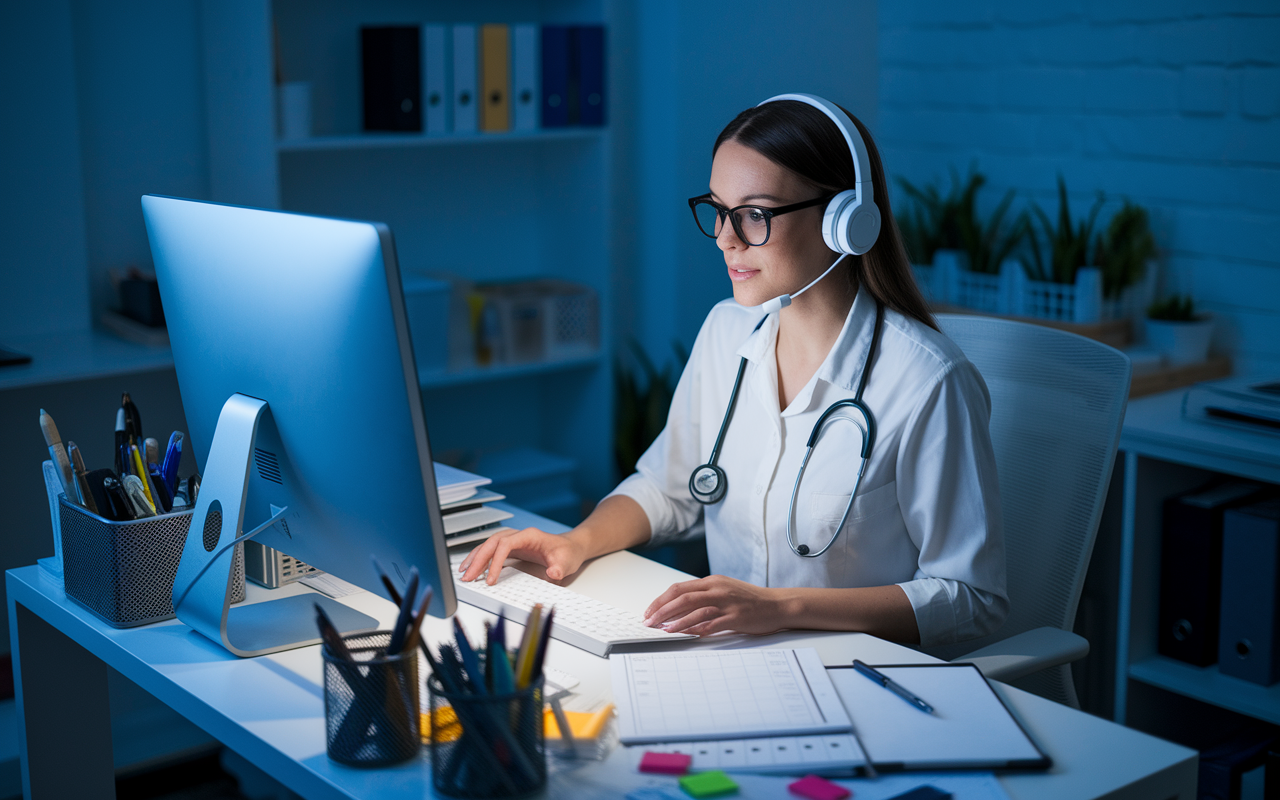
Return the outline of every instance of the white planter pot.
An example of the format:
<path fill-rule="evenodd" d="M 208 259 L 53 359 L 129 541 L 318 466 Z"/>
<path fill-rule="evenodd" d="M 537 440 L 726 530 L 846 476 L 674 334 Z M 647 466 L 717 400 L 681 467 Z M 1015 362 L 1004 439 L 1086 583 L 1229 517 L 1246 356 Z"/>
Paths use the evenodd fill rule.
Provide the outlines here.
<path fill-rule="evenodd" d="M 1152 347 L 1161 352 L 1170 366 L 1175 366 L 1202 362 L 1207 360 L 1213 328 L 1212 318 L 1204 318 L 1188 322 L 1145 319 L 1148 342 Z"/>

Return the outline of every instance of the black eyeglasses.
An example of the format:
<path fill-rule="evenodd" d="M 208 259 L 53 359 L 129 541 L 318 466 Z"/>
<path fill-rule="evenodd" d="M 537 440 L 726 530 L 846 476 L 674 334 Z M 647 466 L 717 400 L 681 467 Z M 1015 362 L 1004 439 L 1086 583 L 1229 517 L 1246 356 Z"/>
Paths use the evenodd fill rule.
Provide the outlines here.
<path fill-rule="evenodd" d="M 725 217 L 729 216 L 734 232 L 748 246 L 762 246 L 768 241 L 771 231 L 771 218 L 787 213 L 827 203 L 835 194 L 825 196 L 802 202 L 774 208 L 750 205 L 728 208 L 713 201 L 709 193 L 688 200 L 697 225 L 703 234 L 714 239 L 719 237 Z"/>

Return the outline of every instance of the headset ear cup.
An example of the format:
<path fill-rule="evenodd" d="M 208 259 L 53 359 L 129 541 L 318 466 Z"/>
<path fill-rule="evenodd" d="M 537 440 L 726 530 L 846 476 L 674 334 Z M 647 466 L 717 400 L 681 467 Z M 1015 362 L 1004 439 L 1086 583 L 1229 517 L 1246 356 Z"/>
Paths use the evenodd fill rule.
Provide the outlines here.
<path fill-rule="evenodd" d="M 862 255 L 869 251 L 877 241 L 881 226 L 881 217 L 877 206 L 873 203 L 859 205 L 856 211 L 852 214 L 844 231 L 849 248 L 846 252 L 856 255 Z"/>
<path fill-rule="evenodd" d="M 848 224 L 853 214 L 859 206 L 857 202 L 857 193 L 853 190 L 845 190 L 834 196 L 829 202 L 824 212 L 822 230 L 824 241 L 830 250 L 839 253 L 856 254 L 849 249 L 848 232 Z"/>

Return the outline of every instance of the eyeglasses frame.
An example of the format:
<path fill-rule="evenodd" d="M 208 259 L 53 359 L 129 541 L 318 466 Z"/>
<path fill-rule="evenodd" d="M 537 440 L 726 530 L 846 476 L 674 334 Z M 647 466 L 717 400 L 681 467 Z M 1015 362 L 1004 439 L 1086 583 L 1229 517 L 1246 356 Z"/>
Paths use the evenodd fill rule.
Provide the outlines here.
<path fill-rule="evenodd" d="M 723 220 L 727 215 L 736 236 L 747 246 L 762 246 L 768 243 L 772 230 L 772 218 L 795 211 L 827 203 L 838 194 L 838 192 L 809 200 L 774 208 L 765 207 L 753 204 L 744 204 L 730 209 L 712 200 L 710 193 L 689 198 L 688 203 L 699 231 L 709 238 L 717 239 L 718 235 L 708 234 L 698 221 L 696 208 L 699 203 L 705 202 L 717 210 L 720 217 L 720 225 L 723 226 Z M 753 244 L 747 241 L 741 230 L 735 214 L 739 210 L 750 208 L 758 210 L 765 213 L 766 233 L 764 241 L 758 244 Z"/>

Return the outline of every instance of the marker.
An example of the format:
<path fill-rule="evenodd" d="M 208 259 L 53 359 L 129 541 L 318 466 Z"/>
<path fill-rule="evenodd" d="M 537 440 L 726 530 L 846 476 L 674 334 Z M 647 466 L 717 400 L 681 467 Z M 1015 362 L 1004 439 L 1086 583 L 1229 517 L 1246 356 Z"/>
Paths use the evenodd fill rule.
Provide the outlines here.
<path fill-rule="evenodd" d="M 110 501 L 113 511 L 112 518 L 119 521 L 127 521 L 135 518 L 132 505 L 126 495 L 119 479 L 112 474 L 103 478 L 103 489 Z"/>
<path fill-rule="evenodd" d="M 51 458 L 58 469 L 64 491 L 68 498 L 83 503 L 79 498 L 78 488 L 75 481 L 73 469 L 53 419 L 44 409 L 40 409 L 40 424 Z"/>
<path fill-rule="evenodd" d="M 161 509 L 166 513 L 172 510 L 173 504 L 173 497 L 162 478 L 158 468 L 153 464 L 149 466 L 149 475 L 151 487 L 153 494 L 159 501 Z"/>
<path fill-rule="evenodd" d="M 67 445 L 68 455 L 72 463 L 76 485 L 80 495 L 82 504 L 90 511 L 97 514 L 98 509 L 86 478 L 87 473 L 84 460 L 80 450 L 74 443 L 69 441 Z"/>
<path fill-rule="evenodd" d="M 866 677 L 880 684 L 885 688 L 898 695 L 910 704 L 927 713 L 933 714 L 934 710 L 932 706 L 883 674 L 861 661 L 854 659 L 853 664 L 854 669 Z"/>

